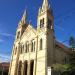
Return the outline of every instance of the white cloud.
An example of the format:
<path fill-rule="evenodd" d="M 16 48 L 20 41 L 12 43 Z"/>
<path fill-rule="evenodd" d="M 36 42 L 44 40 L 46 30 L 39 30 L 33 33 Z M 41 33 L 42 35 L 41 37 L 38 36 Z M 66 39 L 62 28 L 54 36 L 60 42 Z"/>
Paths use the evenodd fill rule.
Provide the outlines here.
<path fill-rule="evenodd" d="M 0 39 L 0 43 L 4 42 L 4 40 Z"/>
<path fill-rule="evenodd" d="M 6 36 L 9 37 L 15 37 L 15 35 L 7 33 L 0 33 L 0 35 Z"/>
<path fill-rule="evenodd" d="M 0 36 L 9 37 L 15 38 L 15 35 L 7 33 L 4 33 L 0 32 Z M 0 43 L 3 43 L 4 41 L 4 40 L 0 38 Z"/>
<path fill-rule="evenodd" d="M 11 56 L 9 55 L 4 54 L 0 54 L 0 61 L 2 62 L 6 62 L 10 61 Z"/>

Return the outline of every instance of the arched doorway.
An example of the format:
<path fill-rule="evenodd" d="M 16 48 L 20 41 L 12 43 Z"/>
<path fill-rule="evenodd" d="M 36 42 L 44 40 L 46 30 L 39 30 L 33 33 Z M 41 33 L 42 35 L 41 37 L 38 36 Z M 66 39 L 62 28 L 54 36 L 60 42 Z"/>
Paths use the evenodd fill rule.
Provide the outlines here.
<path fill-rule="evenodd" d="M 27 71 L 28 65 L 27 59 L 24 63 L 24 66 L 23 75 L 27 75 Z"/>
<path fill-rule="evenodd" d="M 18 67 L 18 75 L 21 75 L 22 73 L 22 61 L 20 61 Z"/>
<path fill-rule="evenodd" d="M 30 63 L 30 75 L 33 75 L 34 69 L 34 60 L 31 60 Z"/>

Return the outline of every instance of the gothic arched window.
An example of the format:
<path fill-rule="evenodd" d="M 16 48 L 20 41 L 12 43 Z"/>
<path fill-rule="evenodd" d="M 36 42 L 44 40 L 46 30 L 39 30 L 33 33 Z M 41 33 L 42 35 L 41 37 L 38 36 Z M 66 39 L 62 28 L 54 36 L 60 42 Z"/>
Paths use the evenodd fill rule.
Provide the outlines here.
<path fill-rule="evenodd" d="M 20 31 L 18 31 L 17 36 L 17 40 L 20 36 Z"/>
<path fill-rule="evenodd" d="M 35 40 L 34 42 L 34 52 L 35 50 Z"/>
<path fill-rule="evenodd" d="M 29 42 L 26 42 L 26 49 L 25 47 L 26 50 L 25 51 L 26 53 L 29 52 Z"/>
<path fill-rule="evenodd" d="M 40 20 L 40 28 L 44 27 L 44 18 Z"/>
<path fill-rule="evenodd" d="M 31 52 L 35 51 L 35 42 L 36 41 L 32 40 L 31 45 Z"/>
<path fill-rule="evenodd" d="M 29 52 L 29 41 L 27 44 L 27 52 Z"/>
<path fill-rule="evenodd" d="M 22 44 L 20 47 L 20 52 L 22 55 Z"/>
<path fill-rule="evenodd" d="M 34 44 L 32 40 L 31 47 L 31 52 L 33 52 Z"/>
<path fill-rule="evenodd" d="M 43 23 L 42 23 L 44 26 L 44 17 L 42 20 Z"/>
<path fill-rule="evenodd" d="M 26 42 L 26 47 L 25 51 L 27 54 L 27 44 Z"/>
<path fill-rule="evenodd" d="M 22 52 L 24 52 L 24 45 L 22 45 Z"/>
<path fill-rule="evenodd" d="M 43 46 L 43 42 L 41 38 L 40 40 L 40 50 L 42 50 Z"/>

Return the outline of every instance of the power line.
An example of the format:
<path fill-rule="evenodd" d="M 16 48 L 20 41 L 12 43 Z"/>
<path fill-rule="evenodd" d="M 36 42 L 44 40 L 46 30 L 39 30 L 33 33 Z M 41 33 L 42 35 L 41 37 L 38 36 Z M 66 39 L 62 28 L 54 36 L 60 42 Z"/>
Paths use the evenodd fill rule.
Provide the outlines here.
<path fill-rule="evenodd" d="M 9 58 L 7 57 L 0 56 L 0 58 L 10 59 L 10 57 L 9 55 Z"/>
<path fill-rule="evenodd" d="M 62 17 L 63 19 L 61 20 L 65 20 L 68 19 L 73 15 L 75 14 L 75 9 L 71 10 L 73 11 L 68 11 L 67 13 L 60 15 L 57 17 L 55 17 L 55 22 L 57 25 Z"/>
<path fill-rule="evenodd" d="M 57 19 L 60 17 L 64 16 L 65 18 L 65 15 L 70 15 L 68 14 L 74 13 L 75 15 L 74 11 L 75 13 L 75 7 L 73 8 L 69 10 L 68 10 L 62 14 L 59 15 L 54 18 L 58 18 Z"/>

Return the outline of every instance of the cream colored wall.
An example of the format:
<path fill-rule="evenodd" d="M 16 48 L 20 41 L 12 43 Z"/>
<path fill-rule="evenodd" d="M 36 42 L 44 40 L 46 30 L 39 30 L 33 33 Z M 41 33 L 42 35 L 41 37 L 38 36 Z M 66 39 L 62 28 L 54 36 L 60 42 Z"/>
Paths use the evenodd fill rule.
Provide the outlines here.
<path fill-rule="evenodd" d="M 16 68 L 18 61 L 19 49 L 18 50 L 19 46 L 19 43 L 20 39 L 16 40 L 16 36 L 15 39 L 12 52 L 11 60 L 10 64 L 9 73 L 10 75 L 14 75 L 16 72 L 17 66 Z M 15 56 L 15 51 L 16 51 L 16 55 Z M 15 48 L 17 47 L 17 52 L 16 49 Z M 17 34 L 17 33 L 16 32 L 16 34 Z M 14 47 L 14 45 L 15 45 L 15 46 Z"/>
<path fill-rule="evenodd" d="M 30 52 L 27 53 L 24 53 L 24 52 L 22 54 L 20 54 L 20 56 L 19 56 L 19 62 L 21 60 L 23 63 L 26 60 L 30 61 L 30 60 L 34 60 L 35 61 L 36 60 L 36 54 L 37 54 L 37 62 L 36 62 L 37 65 L 35 66 L 35 64 L 34 65 L 35 66 L 34 68 L 34 75 L 35 75 L 35 67 L 36 67 L 36 75 L 41 74 L 41 75 L 45 75 L 45 58 L 46 56 L 45 56 L 45 52 L 46 52 L 46 40 L 45 39 L 46 39 L 46 35 L 42 33 L 38 35 L 35 35 L 32 31 L 29 31 L 28 33 L 24 33 L 24 36 L 22 37 L 21 42 L 22 44 L 25 44 L 25 42 L 29 41 L 30 44 L 32 39 L 33 40 L 34 39 L 36 43 L 36 47 L 35 48 L 36 48 L 35 52 L 31 52 L 31 48 L 30 48 Z M 43 39 L 43 50 L 41 50 L 39 48 L 40 47 L 40 43 L 39 43 L 41 38 Z M 37 45 L 37 43 L 39 44 Z M 30 37 L 29 36 L 30 35 Z M 31 46 L 30 46 L 31 47 Z M 38 48 L 37 48 L 38 47 Z M 37 51 L 36 50 L 37 50 Z"/>

